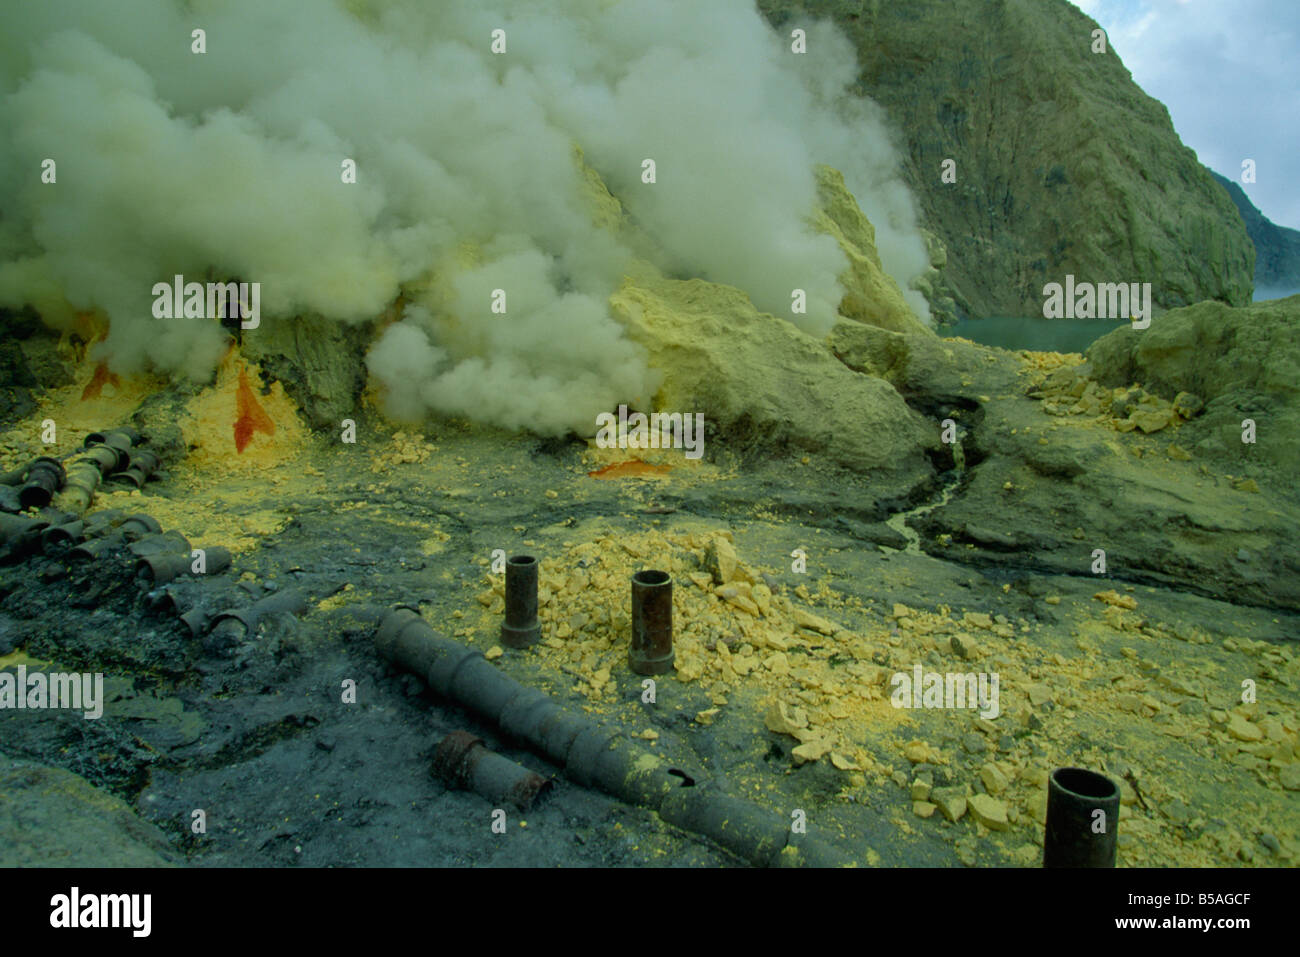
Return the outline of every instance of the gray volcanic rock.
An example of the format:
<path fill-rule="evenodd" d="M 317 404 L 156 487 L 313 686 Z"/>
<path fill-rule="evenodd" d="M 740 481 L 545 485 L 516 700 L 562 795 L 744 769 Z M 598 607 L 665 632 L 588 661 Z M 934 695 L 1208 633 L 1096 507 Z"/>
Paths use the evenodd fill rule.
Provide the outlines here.
<path fill-rule="evenodd" d="M 103 867 L 165 867 L 184 863 L 157 827 L 141 820 L 129 806 L 110 793 L 93 786 L 82 777 L 62 769 L 6 760 L 0 755 L 0 867 L 62 867 L 91 865 Z"/>
<path fill-rule="evenodd" d="M 1121 328 L 1097 340 L 1087 353 L 1095 380 L 1110 387 L 1141 383 L 1146 389 L 1171 401 L 1184 392 L 1203 400 L 1205 408 L 1183 428 L 1188 436 L 1180 443 L 1196 454 L 1213 457 L 1228 467 L 1252 463 L 1291 477 L 1300 467 L 1300 295 L 1285 299 L 1262 301 L 1243 308 L 1232 308 L 1219 303 L 1206 302 L 1158 316 L 1147 330 Z M 1248 418 L 1256 422 L 1256 442 L 1242 443 L 1242 421 Z"/>
<path fill-rule="evenodd" d="M 305 315 L 292 317 L 263 317 L 260 328 L 242 334 L 241 349 L 243 356 L 259 363 L 269 376 L 282 382 L 288 395 L 296 401 L 310 427 L 318 429 L 337 429 L 341 420 L 356 411 L 358 398 L 365 384 L 365 369 L 361 359 L 374 330 L 369 324 L 349 325 Z"/>
<path fill-rule="evenodd" d="M 1165 107 L 1140 91 L 1114 51 L 1091 53 L 1093 21 L 1065 0 L 913 0 L 865 4 L 858 0 L 759 0 L 760 10 L 782 33 L 814 19 L 832 19 L 858 50 L 860 92 L 881 104 L 900 133 L 906 157 L 903 172 L 917 199 L 923 225 L 941 238 L 949 257 L 934 296 L 951 295 L 961 310 L 977 316 L 1039 314 L 1043 286 L 1070 274 L 1086 282 L 1151 282 L 1154 303 L 1168 309 L 1211 298 L 1240 305 L 1252 299 L 1255 249 L 1232 202 L 1176 134 Z M 940 182 L 945 159 L 956 161 L 956 183 Z"/>
<path fill-rule="evenodd" d="M 849 369 L 887 380 L 906 398 L 942 400 L 960 398 L 978 401 L 977 395 L 1004 392 L 1016 388 L 1019 362 L 1007 351 L 953 339 L 942 339 L 931 334 L 902 333 L 854 323 L 841 322 L 834 327 L 830 339 L 831 350 Z"/>
<path fill-rule="evenodd" d="M 1300 297 L 1237 308 L 1209 302 L 1159 315 L 1147 330 L 1122 329 L 1098 340 L 1081 366 L 1064 357 L 1013 353 L 954 340 L 903 334 L 846 322 L 835 327 L 831 349 L 849 368 L 886 380 L 933 421 L 958 409 L 966 469 L 950 497 L 909 520 L 926 552 L 960 562 L 1096 579 L 1099 592 L 1123 582 L 1145 583 L 1247 605 L 1300 609 L 1300 496 L 1293 487 L 1300 451 Z M 1257 442 L 1242 444 L 1241 420 L 1255 419 Z M 1098 548 L 1106 553 L 1106 572 L 1093 576 L 1093 555 Z"/>

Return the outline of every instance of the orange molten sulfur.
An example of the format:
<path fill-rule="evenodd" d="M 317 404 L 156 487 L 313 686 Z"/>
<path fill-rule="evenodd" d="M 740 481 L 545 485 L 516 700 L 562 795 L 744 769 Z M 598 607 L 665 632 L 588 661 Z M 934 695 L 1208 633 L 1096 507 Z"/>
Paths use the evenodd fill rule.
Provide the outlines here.
<path fill-rule="evenodd" d="M 242 453 L 250 441 L 254 432 L 261 432 L 269 436 L 274 435 L 276 426 L 258 402 L 255 394 L 249 384 L 246 367 L 241 367 L 239 373 L 236 403 L 237 418 L 234 424 L 234 438 L 237 452 Z"/>
<path fill-rule="evenodd" d="M 671 467 L 655 465 L 634 459 L 624 462 L 612 464 L 597 470 L 588 473 L 589 477 L 607 480 L 623 478 L 664 475 L 671 471 Z"/>
<path fill-rule="evenodd" d="M 106 362 L 101 361 L 97 364 L 92 378 L 83 391 L 81 398 L 84 401 L 100 397 L 104 385 L 109 384 L 116 388 L 120 387 L 119 377 L 109 371 Z"/>

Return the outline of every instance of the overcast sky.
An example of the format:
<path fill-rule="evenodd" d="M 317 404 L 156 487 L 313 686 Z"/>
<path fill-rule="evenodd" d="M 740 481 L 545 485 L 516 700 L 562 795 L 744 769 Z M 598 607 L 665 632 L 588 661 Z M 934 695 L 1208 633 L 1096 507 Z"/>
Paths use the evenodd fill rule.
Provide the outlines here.
<path fill-rule="evenodd" d="M 1264 215 L 1280 225 L 1300 228 L 1300 145 L 1296 128 L 1300 105 L 1300 0 L 1071 0 L 1106 29 L 1111 44 L 1144 92 L 1166 104 L 1181 140 L 1198 154 L 1201 162 L 1238 183 Z M 1241 183 L 1242 161 L 1247 158 L 1256 160 L 1256 184 Z"/>

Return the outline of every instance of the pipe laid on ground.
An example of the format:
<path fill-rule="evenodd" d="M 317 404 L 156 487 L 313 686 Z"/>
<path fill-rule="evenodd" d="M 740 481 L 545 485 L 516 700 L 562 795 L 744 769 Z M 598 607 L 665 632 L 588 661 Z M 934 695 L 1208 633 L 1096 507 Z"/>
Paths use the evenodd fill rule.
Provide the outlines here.
<path fill-rule="evenodd" d="M 118 530 L 125 536 L 128 541 L 135 542 L 147 536 L 162 534 L 162 529 L 160 523 L 152 517 L 143 513 L 127 516 L 118 526 Z"/>
<path fill-rule="evenodd" d="M 1108 868 L 1115 867 L 1121 792 L 1115 782 L 1107 776 L 1081 768 L 1068 767 L 1055 769 L 1049 777 L 1049 789 L 1044 841 L 1043 868 L 1068 867 Z"/>
<path fill-rule="evenodd" d="M 118 527 L 125 518 L 125 513 L 119 509 L 108 509 L 90 514 L 84 520 L 85 526 L 84 531 L 87 538 L 102 537 Z"/>
<path fill-rule="evenodd" d="M 127 546 L 127 540 L 120 530 L 114 529 L 105 534 L 94 538 L 87 538 L 70 550 L 67 557 L 69 561 L 80 561 L 97 560 L 114 550 Z"/>
<path fill-rule="evenodd" d="M 538 562 L 534 556 L 520 555 L 507 559 L 505 570 L 505 619 L 501 631 L 502 644 L 512 648 L 524 648 L 536 643 L 540 637 L 540 626 L 538 620 Z"/>
<path fill-rule="evenodd" d="M 20 559 L 40 549 L 40 536 L 49 523 L 44 520 L 25 516 L 0 513 L 0 544 L 4 549 L 2 557 L 6 559 Z"/>
<path fill-rule="evenodd" d="M 523 813 L 529 811 L 537 799 L 552 784 L 550 780 L 488 749 L 482 739 L 462 730 L 445 735 L 438 746 L 433 757 L 432 772 L 450 787 L 471 790 L 495 804 L 510 803 Z"/>
<path fill-rule="evenodd" d="M 731 797 L 724 802 L 733 813 L 717 816 L 704 811 L 699 799 L 682 797 L 686 784 L 660 756 L 636 746 L 621 733 L 605 728 L 588 718 L 563 709 L 538 689 L 526 687 L 489 664 L 480 653 L 438 634 L 410 607 L 399 607 L 383 615 L 375 634 L 376 651 L 391 663 L 424 679 L 435 693 L 476 710 L 559 765 L 576 784 L 597 787 L 622 800 L 656 810 L 667 823 L 679 821 L 754 864 L 827 866 L 851 864 L 853 860 L 827 844 L 803 835 L 796 846 L 787 826 L 780 818 Z"/>
<path fill-rule="evenodd" d="M 154 585 L 164 584 L 182 575 L 191 573 L 195 559 L 190 551 L 161 551 L 142 555 L 137 565 L 137 575 L 141 580 Z M 219 574 L 231 565 L 231 553 L 223 547 L 215 546 L 204 550 L 206 568 L 204 574 Z"/>
<path fill-rule="evenodd" d="M 160 466 L 162 462 L 157 455 L 146 449 L 133 450 L 129 466 L 111 475 L 108 480 L 111 484 L 128 485 L 137 489 L 143 488 L 147 481 Z"/>
<path fill-rule="evenodd" d="M 49 505 L 55 493 L 64 487 L 66 473 L 62 464 L 57 460 L 47 456 L 40 456 L 28 466 L 25 483 L 19 489 L 19 498 L 22 509 L 41 508 Z"/>
<path fill-rule="evenodd" d="M 8 545 L 23 536 L 28 535 L 34 532 L 38 533 L 49 524 L 44 520 L 18 515 L 0 514 L 0 544 Z"/>
<path fill-rule="evenodd" d="M 130 426 L 120 426 L 113 429 L 88 433 L 84 440 L 84 446 L 89 447 L 96 444 L 114 445 L 129 448 L 143 444 L 146 440 L 142 433 Z"/>
<path fill-rule="evenodd" d="M 211 617 L 209 631 L 204 646 L 211 652 L 220 653 L 234 647 L 257 633 L 259 623 L 266 617 L 277 614 L 290 614 L 297 618 L 307 610 L 307 601 L 301 593 L 296 591 L 277 591 L 242 609 L 228 609 Z M 189 620 L 182 616 L 183 620 L 193 628 Z"/>
<path fill-rule="evenodd" d="M 83 540 L 85 523 L 79 520 L 49 526 L 41 534 L 41 545 L 43 550 L 47 552 L 61 548 L 71 548 Z"/>
<path fill-rule="evenodd" d="M 87 456 L 81 456 L 71 462 L 67 468 L 63 492 L 60 498 L 60 507 L 67 511 L 80 515 L 88 510 L 98 487 L 102 480 L 103 474 L 97 461 Z"/>
<path fill-rule="evenodd" d="M 174 616 L 184 624 L 193 638 L 200 638 L 206 632 L 209 621 L 222 609 L 229 608 L 236 596 L 237 589 L 228 588 L 215 595 L 211 589 L 201 585 L 193 578 L 173 581 L 147 594 L 145 600 L 148 607 L 157 614 L 165 616 Z"/>
<path fill-rule="evenodd" d="M 60 504 L 62 508 L 80 515 L 89 509 L 97 489 L 107 475 L 131 466 L 133 456 L 150 456 L 156 459 L 153 453 L 136 449 L 144 440 L 144 435 L 130 427 L 124 426 L 112 430 L 90 433 L 85 440 L 82 454 L 72 460 L 67 467 Z"/>
<path fill-rule="evenodd" d="M 189 553 L 191 544 L 182 533 L 176 530 L 144 535 L 132 542 L 129 546 L 129 551 L 134 555 L 142 557 L 149 555 L 162 554 Z"/>
<path fill-rule="evenodd" d="M 0 484 L 16 487 L 21 485 L 26 475 L 27 466 L 23 466 L 10 472 L 0 473 Z"/>
<path fill-rule="evenodd" d="M 96 445 L 86 449 L 80 458 L 93 462 L 103 475 L 108 475 L 123 466 L 124 456 L 120 450 L 104 445 Z"/>

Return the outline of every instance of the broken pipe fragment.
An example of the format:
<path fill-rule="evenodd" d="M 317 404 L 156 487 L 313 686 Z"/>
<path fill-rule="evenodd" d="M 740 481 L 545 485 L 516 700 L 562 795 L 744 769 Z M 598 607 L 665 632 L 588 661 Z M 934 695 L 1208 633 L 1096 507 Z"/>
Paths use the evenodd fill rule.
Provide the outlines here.
<path fill-rule="evenodd" d="M 433 758 L 432 772 L 449 787 L 470 790 L 494 804 L 510 803 L 521 812 L 529 811 L 539 796 L 552 785 L 550 780 L 488 749 L 480 738 L 463 731 L 456 731 L 445 736 L 438 745 Z"/>

